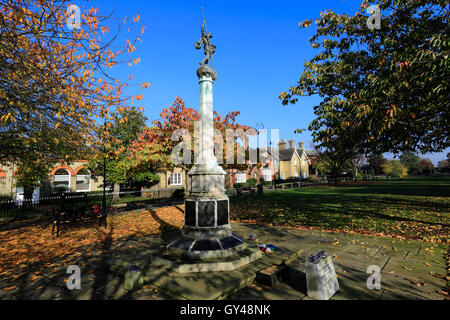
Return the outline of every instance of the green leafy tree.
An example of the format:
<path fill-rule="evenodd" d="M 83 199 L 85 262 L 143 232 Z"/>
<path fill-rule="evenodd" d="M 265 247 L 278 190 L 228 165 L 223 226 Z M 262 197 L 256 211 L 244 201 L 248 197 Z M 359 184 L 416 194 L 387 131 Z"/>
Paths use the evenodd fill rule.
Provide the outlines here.
<path fill-rule="evenodd" d="M 336 185 L 338 184 L 338 177 L 344 172 L 348 170 L 352 170 L 352 159 L 357 157 L 357 154 L 348 146 L 338 145 L 334 145 L 326 148 L 322 147 L 315 146 L 315 149 L 318 155 L 318 160 L 313 167 L 322 174 L 326 174 L 331 176 L 333 180 Z"/>
<path fill-rule="evenodd" d="M 89 167 L 98 174 L 102 174 L 104 162 L 106 165 L 106 179 L 108 183 L 114 184 L 115 193 L 120 191 L 120 184 L 129 184 L 138 189 L 146 186 L 150 186 L 158 182 L 158 176 L 153 172 L 147 172 L 148 168 L 141 168 L 138 172 L 130 167 L 127 157 L 129 153 L 129 147 L 143 131 L 146 127 L 147 118 L 143 114 L 142 109 L 138 110 L 135 106 L 120 109 L 111 115 L 111 121 L 106 122 L 104 126 L 98 127 L 100 136 L 104 129 L 109 142 L 102 147 L 98 148 L 96 154 L 89 163 Z"/>
<path fill-rule="evenodd" d="M 422 173 L 422 169 L 419 163 L 420 157 L 410 150 L 406 150 L 400 155 L 399 159 L 402 164 L 408 169 L 408 173 L 411 175 L 417 175 Z"/>
<path fill-rule="evenodd" d="M 281 93 L 279 97 L 284 105 L 297 102 L 299 96 L 310 95 L 319 95 L 323 101 L 314 107 L 316 117 L 309 125 L 314 141 L 327 147 L 339 139 L 347 140 L 349 134 L 354 138 L 355 148 L 364 155 L 369 151 L 398 153 L 403 150 L 413 148 L 423 153 L 440 151 L 449 146 L 450 111 L 448 100 L 450 69 L 448 57 L 449 49 L 449 5 L 447 1 L 437 0 L 412 1 L 408 0 L 384 0 L 379 2 L 364 0 L 355 15 L 338 14 L 330 10 L 321 13 L 320 18 L 316 19 L 317 30 L 310 40 L 313 47 L 321 51 L 313 58 L 307 62 L 298 82 L 287 91 Z M 367 27 L 366 23 L 370 15 L 366 10 L 369 6 L 379 4 L 382 13 L 381 28 L 372 30 Z M 310 27 L 312 20 L 307 20 L 299 24 L 301 28 Z"/>
<path fill-rule="evenodd" d="M 16 179 L 16 183 L 15 183 L 17 187 L 22 187 L 24 192 L 24 199 L 28 200 L 32 199 L 32 196 L 35 188 L 44 185 L 44 183 L 48 181 L 48 172 L 50 171 L 52 164 L 40 160 L 36 154 L 30 154 L 27 160 L 22 160 L 15 175 Z M 29 201 L 25 201 L 24 205 L 28 206 L 32 203 Z"/>

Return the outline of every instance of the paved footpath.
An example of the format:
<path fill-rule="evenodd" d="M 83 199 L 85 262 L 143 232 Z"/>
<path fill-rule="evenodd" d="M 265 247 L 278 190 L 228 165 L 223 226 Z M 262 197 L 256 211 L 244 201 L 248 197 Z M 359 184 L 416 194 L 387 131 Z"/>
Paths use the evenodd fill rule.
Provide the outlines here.
<path fill-rule="evenodd" d="M 280 252 L 265 254 L 262 260 L 272 260 L 276 265 L 277 258 L 282 256 L 284 252 L 301 252 L 296 258 L 287 264 L 302 270 L 306 256 L 324 249 L 333 257 L 340 288 L 332 299 L 358 300 L 365 299 L 446 299 L 447 281 L 447 268 L 445 258 L 447 245 L 443 244 L 347 234 L 302 230 L 245 224 L 233 224 L 233 230 L 246 238 L 251 234 L 256 234 L 259 243 L 271 243 L 280 248 Z M 104 244 L 94 250 L 79 253 L 53 261 L 53 268 L 31 270 L 25 275 L 16 279 L 4 277 L 0 279 L 0 299 L 171 299 L 159 288 L 150 284 L 135 292 L 127 293 L 123 290 L 122 279 L 107 271 L 107 266 L 111 259 L 123 259 L 131 261 L 160 254 L 171 235 L 163 237 L 150 236 L 119 240 Z M 272 287 L 261 285 L 255 282 L 244 288 L 225 297 L 225 299 L 238 299 L 293 300 L 308 299 L 303 282 L 290 284 L 281 282 Z M 67 262 L 81 266 L 82 285 L 80 290 L 68 290 L 65 282 L 67 278 Z M 381 271 L 381 290 L 371 290 L 367 288 L 367 280 L 370 275 L 366 272 L 369 265 L 377 265 Z M 6 289 L 12 286 L 16 287 L 10 291 Z M 216 277 L 214 273 L 208 277 Z"/>
<path fill-rule="evenodd" d="M 445 256 L 447 245 L 424 242 L 348 234 L 312 231 L 241 225 L 234 229 L 241 229 L 243 234 L 248 230 L 253 230 L 257 234 L 260 243 L 269 243 L 285 245 L 285 241 L 289 242 L 288 246 L 296 246 L 304 249 L 302 254 L 291 265 L 297 264 L 298 268 L 304 271 L 304 263 L 307 255 L 325 249 L 333 258 L 340 288 L 332 299 L 358 300 L 381 299 L 385 300 L 402 299 L 426 299 L 439 300 L 447 298 L 443 292 L 448 291 L 447 270 Z M 310 299 L 305 295 L 306 289 L 302 283 L 296 288 L 282 282 L 271 288 L 255 283 L 235 294 L 231 295 L 227 299 Z M 381 271 L 381 290 L 372 290 L 367 288 L 367 280 L 370 275 L 367 271 L 369 265 L 377 265 Z"/>

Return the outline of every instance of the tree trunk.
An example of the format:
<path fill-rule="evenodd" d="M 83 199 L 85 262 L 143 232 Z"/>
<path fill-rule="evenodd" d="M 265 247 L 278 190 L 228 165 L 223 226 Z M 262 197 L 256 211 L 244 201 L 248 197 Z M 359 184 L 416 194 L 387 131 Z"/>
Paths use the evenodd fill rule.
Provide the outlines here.
<path fill-rule="evenodd" d="M 32 208 L 32 200 L 34 189 L 35 188 L 29 187 L 23 187 L 24 191 L 24 199 L 22 205 L 22 214 L 25 214 L 28 210 Z"/>
<path fill-rule="evenodd" d="M 334 182 L 334 186 L 337 186 L 338 184 L 338 175 L 339 169 L 337 168 L 335 168 L 332 173 L 332 175 Z"/>

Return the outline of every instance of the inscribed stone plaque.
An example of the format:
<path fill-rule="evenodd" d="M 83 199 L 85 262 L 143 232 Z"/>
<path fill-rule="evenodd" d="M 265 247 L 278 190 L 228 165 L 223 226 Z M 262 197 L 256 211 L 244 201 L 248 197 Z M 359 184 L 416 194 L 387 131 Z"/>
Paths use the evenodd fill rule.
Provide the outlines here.
<path fill-rule="evenodd" d="M 221 249 L 219 244 L 217 240 L 213 239 L 205 239 L 201 240 L 197 240 L 193 246 L 191 250 L 194 251 L 202 251 L 215 250 L 219 250 Z"/>
<path fill-rule="evenodd" d="M 217 225 L 224 225 L 229 223 L 228 218 L 229 214 L 228 209 L 228 200 L 218 200 L 217 203 Z"/>
<path fill-rule="evenodd" d="M 199 201 L 198 204 L 198 226 L 201 227 L 210 227 L 215 225 L 215 202 L 213 201 Z"/>
<path fill-rule="evenodd" d="M 185 201 L 185 225 L 192 226 L 196 226 L 196 201 Z"/>
<path fill-rule="evenodd" d="M 307 291 L 307 295 L 315 299 L 322 300 L 327 300 L 331 298 L 336 292 L 339 288 L 339 286 L 331 256 L 326 257 L 328 258 L 323 259 L 317 264 L 306 261 L 305 263 L 306 269 Z"/>
<path fill-rule="evenodd" d="M 230 237 L 227 237 L 220 239 L 223 249 L 228 249 L 236 246 L 244 242 L 232 236 L 228 236 Z"/>

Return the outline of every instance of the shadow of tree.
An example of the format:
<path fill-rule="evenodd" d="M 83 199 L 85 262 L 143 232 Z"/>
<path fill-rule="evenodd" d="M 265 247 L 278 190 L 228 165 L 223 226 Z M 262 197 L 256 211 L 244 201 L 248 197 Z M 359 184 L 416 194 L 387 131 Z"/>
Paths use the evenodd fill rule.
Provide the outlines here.
<path fill-rule="evenodd" d="M 112 236 L 114 230 L 114 226 L 111 221 L 108 225 L 108 229 L 109 229 L 107 233 L 103 232 L 104 239 L 100 245 L 100 261 L 96 265 L 94 271 L 94 283 L 92 287 L 93 291 L 92 299 L 99 300 L 105 299 L 106 295 L 106 287 L 108 280 L 108 275 L 107 262 L 111 257 L 111 249 L 113 241 Z"/>
<path fill-rule="evenodd" d="M 151 214 L 152 218 L 160 224 L 160 238 L 165 242 L 167 242 L 171 240 L 176 238 L 181 235 L 181 232 L 179 228 L 171 224 L 170 224 L 158 216 L 158 215 L 154 210 L 150 209 L 147 211 Z M 176 208 L 181 211 L 184 212 L 183 210 L 177 207 Z"/>

